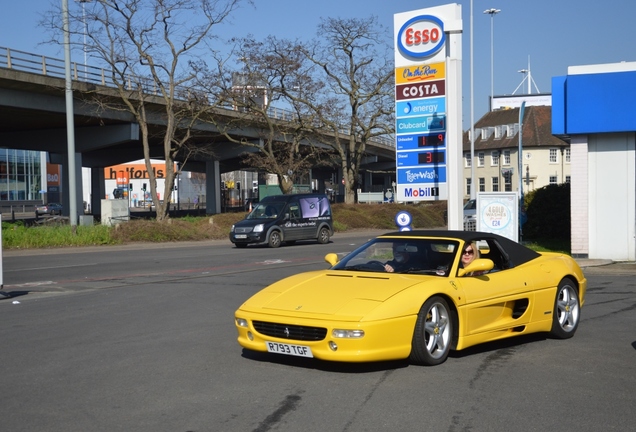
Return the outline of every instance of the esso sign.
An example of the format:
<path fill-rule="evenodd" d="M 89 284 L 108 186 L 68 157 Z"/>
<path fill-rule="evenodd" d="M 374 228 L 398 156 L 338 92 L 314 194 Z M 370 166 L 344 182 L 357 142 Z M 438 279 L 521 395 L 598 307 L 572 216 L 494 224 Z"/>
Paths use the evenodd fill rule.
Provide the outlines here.
<path fill-rule="evenodd" d="M 431 56 L 438 52 L 444 45 L 445 41 L 445 35 L 443 27 L 443 23 L 439 18 L 429 15 L 421 15 L 413 18 L 407 21 L 400 29 L 397 36 L 397 42 L 399 51 L 405 56 L 419 59 L 423 59 Z"/>

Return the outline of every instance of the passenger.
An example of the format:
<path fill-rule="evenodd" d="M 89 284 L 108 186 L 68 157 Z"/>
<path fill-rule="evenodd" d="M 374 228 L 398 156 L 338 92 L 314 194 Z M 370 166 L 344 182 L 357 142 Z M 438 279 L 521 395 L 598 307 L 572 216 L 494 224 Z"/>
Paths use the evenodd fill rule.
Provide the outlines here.
<path fill-rule="evenodd" d="M 474 261 L 480 257 L 479 251 L 475 243 L 471 242 L 466 244 L 466 245 L 462 251 L 461 262 L 461 267 L 464 268 Z M 465 276 L 477 276 L 485 274 L 486 272 L 481 271 L 479 272 L 471 272 L 464 275 Z"/>

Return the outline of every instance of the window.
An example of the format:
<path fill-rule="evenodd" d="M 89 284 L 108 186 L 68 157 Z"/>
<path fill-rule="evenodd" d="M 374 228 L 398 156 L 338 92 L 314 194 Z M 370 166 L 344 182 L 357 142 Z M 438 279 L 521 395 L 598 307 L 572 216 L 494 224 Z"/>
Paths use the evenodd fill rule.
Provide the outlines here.
<path fill-rule="evenodd" d="M 565 181 L 566 183 L 570 183 L 570 176 L 568 175 L 566 176 L 565 177 Z"/>
<path fill-rule="evenodd" d="M 557 177 L 556 175 L 554 176 L 549 176 L 549 184 L 554 185 L 558 184 L 557 183 Z"/>
<path fill-rule="evenodd" d="M 496 126 L 495 129 L 494 136 L 495 134 L 495 139 L 500 139 L 502 138 L 502 134 L 503 126 L 499 125 L 500 126 Z"/>
<path fill-rule="evenodd" d="M 549 162 L 552 163 L 557 163 L 558 161 L 558 155 L 557 151 L 559 151 L 555 148 L 550 148 L 549 151 Z"/>
<path fill-rule="evenodd" d="M 466 181 L 466 195 L 470 196 L 471 192 L 471 178 L 467 178 Z"/>
<path fill-rule="evenodd" d="M 492 191 L 494 192 L 498 192 L 499 190 L 499 177 L 492 177 Z"/>
<path fill-rule="evenodd" d="M 510 165 L 511 161 L 510 156 L 510 150 L 504 150 L 503 153 L 503 165 Z"/>
<path fill-rule="evenodd" d="M 479 190 L 480 192 L 484 192 L 486 191 L 485 184 L 485 178 L 480 178 L 478 179 L 479 183 Z"/>
<path fill-rule="evenodd" d="M 471 157 L 470 153 L 466 153 L 465 156 L 465 167 L 470 168 L 472 164 L 471 163 Z"/>
<path fill-rule="evenodd" d="M 570 148 L 566 148 L 565 151 L 565 161 L 566 163 L 570 163 L 570 159 L 571 155 Z"/>
<path fill-rule="evenodd" d="M 491 154 L 491 166 L 498 166 L 499 164 L 499 152 L 497 151 L 492 151 Z"/>
<path fill-rule="evenodd" d="M 485 156 L 484 152 L 479 152 L 478 155 L 478 167 L 484 167 L 484 162 Z"/>
<path fill-rule="evenodd" d="M 507 170 L 502 170 L 502 174 L 504 181 L 504 191 L 509 192 L 513 191 L 512 190 L 512 169 L 505 169 Z"/>

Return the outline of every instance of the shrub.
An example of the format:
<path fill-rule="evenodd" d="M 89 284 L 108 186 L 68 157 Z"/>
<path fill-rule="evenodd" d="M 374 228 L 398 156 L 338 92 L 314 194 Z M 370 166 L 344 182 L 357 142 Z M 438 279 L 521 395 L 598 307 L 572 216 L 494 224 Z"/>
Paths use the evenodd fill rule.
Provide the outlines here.
<path fill-rule="evenodd" d="M 549 185 L 531 192 L 524 201 L 527 206 L 527 221 L 523 226 L 524 237 L 532 239 L 541 239 L 570 240 L 571 227 L 570 222 L 570 183 L 564 183 L 559 185 Z"/>

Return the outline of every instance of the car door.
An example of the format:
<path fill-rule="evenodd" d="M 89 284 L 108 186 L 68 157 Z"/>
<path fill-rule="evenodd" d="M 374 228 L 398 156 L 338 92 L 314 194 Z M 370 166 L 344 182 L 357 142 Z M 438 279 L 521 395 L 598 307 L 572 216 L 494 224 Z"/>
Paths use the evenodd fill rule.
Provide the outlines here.
<path fill-rule="evenodd" d="M 284 241 L 295 241 L 303 238 L 303 230 L 300 207 L 297 199 L 291 199 L 288 203 L 283 213 L 289 215 L 289 218 L 283 222 L 282 226 L 284 234 Z"/>
<path fill-rule="evenodd" d="M 463 310 L 464 327 L 467 335 L 472 335 L 484 332 L 506 331 L 511 328 L 522 326 L 528 323 L 531 316 L 534 299 L 532 273 L 531 269 L 534 265 L 524 265 L 514 268 L 506 268 L 505 257 L 496 256 L 499 252 L 493 244 L 485 257 L 494 261 L 496 266 L 492 271 L 480 276 L 467 276 L 456 279 L 463 289 L 465 302 Z"/>

